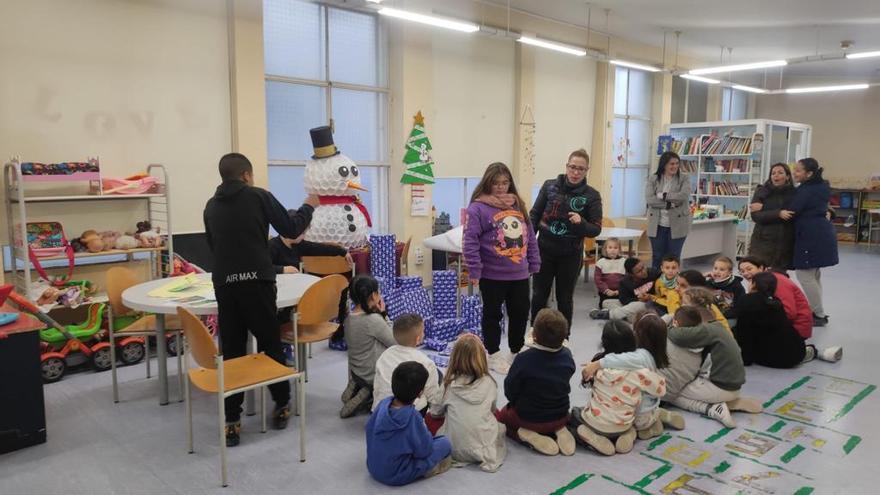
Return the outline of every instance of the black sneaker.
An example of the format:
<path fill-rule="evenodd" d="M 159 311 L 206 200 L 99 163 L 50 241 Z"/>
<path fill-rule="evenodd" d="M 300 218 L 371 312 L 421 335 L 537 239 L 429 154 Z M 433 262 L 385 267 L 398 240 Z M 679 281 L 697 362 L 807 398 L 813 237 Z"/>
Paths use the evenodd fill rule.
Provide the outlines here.
<path fill-rule="evenodd" d="M 590 311 L 589 315 L 591 319 L 606 320 L 610 319 L 610 311 L 606 309 L 594 309 Z"/>
<path fill-rule="evenodd" d="M 813 315 L 813 326 L 816 327 L 823 327 L 827 325 L 828 321 L 828 316 L 820 317 L 814 314 Z"/>
<path fill-rule="evenodd" d="M 276 405 L 272 415 L 273 421 L 273 427 L 278 430 L 284 430 L 287 426 L 288 420 L 291 415 L 290 406 L 289 402 L 286 405 L 280 406 Z"/>
<path fill-rule="evenodd" d="M 227 423 L 225 428 L 226 446 L 229 447 L 233 447 L 239 445 L 240 441 L 241 422 L 235 422 L 233 423 Z"/>

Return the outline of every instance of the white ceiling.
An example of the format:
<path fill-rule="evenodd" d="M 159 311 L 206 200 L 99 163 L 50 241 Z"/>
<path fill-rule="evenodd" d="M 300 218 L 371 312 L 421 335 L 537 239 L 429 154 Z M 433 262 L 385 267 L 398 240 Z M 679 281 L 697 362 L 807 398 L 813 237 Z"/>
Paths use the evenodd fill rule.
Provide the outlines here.
<path fill-rule="evenodd" d="M 722 47 L 732 47 L 732 59 L 724 49 L 724 64 L 784 58 L 788 59 L 823 54 L 840 54 L 840 40 L 854 40 L 854 51 L 880 50 L 880 0 L 588 0 L 592 10 L 592 27 L 605 30 L 605 9 L 611 9 L 607 31 L 616 36 L 658 46 L 662 45 L 664 32 L 681 31 L 680 52 L 705 61 L 707 65 L 719 65 Z M 783 76 L 831 77 L 880 80 L 880 58 L 790 65 L 784 69 Z M 587 0 L 510 0 L 511 7 L 569 23 L 587 25 Z M 480 0 L 503 7 L 507 6 L 507 0 Z M 768 77 L 779 78 L 779 70 L 768 71 Z M 667 43 L 671 47 L 673 38 L 670 33 Z M 552 38 L 552 33 L 540 33 Z"/>

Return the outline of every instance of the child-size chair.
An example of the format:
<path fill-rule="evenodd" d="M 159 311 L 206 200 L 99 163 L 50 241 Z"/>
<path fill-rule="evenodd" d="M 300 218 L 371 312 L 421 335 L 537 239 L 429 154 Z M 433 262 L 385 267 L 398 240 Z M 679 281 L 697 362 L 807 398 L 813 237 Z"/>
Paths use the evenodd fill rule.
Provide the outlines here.
<path fill-rule="evenodd" d="M 266 431 L 265 387 L 269 385 L 295 378 L 299 381 L 297 400 L 297 410 L 299 414 L 300 438 L 300 461 L 305 463 L 305 404 L 304 373 L 279 363 L 262 353 L 248 355 L 224 361 L 210 333 L 198 317 L 183 307 L 178 307 L 177 312 L 181 321 L 188 346 L 189 353 L 199 367 L 187 370 L 188 378 L 185 382 L 185 404 L 187 420 L 187 432 L 188 452 L 193 453 L 192 401 L 191 397 L 190 382 L 198 388 L 209 393 L 216 394 L 219 412 L 219 430 L 222 486 L 227 487 L 225 421 L 224 399 L 232 395 L 259 388 L 262 423 L 262 432 Z"/>

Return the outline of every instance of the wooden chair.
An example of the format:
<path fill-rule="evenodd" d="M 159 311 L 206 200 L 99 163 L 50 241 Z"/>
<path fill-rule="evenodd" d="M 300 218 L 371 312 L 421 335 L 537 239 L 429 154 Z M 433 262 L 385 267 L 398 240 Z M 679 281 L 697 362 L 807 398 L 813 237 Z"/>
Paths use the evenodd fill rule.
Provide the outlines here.
<path fill-rule="evenodd" d="M 351 275 L 353 277 L 355 273 L 355 268 L 354 264 L 348 262 L 344 256 L 302 256 L 299 268 L 301 272 L 316 275 L 322 277 L 335 274 Z"/>
<path fill-rule="evenodd" d="M 292 315 L 292 322 L 283 324 L 281 331 L 282 341 L 294 345 L 296 366 L 301 368 L 308 382 L 307 359 L 300 361 L 300 357 L 305 355 L 307 344 L 328 340 L 339 327 L 339 323 L 329 321 L 338 316 L 340 295 L 348 285 L 347 279 L 338 273 L 323 278 L 308 288 L 303 295 Z"/>
<path fill-rule="evenodd" d="M 408 276 L 408 256 L 411 243 L 412 237 L 410 236 L 405 243 L 401 253 L 400 264 L 400 276 Z"/>
<path fill-rule="evenodd" d="M 227 487 L 225 424 L 225 414 L 224 399 L 232 395 L 259 388 L 262 420 L 262 432 L 266 432 L 265 386 L 295 378 L 299 380 L 297 407 L 299 414 L 300 434 L 300 461 L 305 462 L 305 396 L 303 378 L 303 373 L 279 363 L 262 353 L 248 355 L 224 361 L 222 356 L 208 330 L 199 318 L 183 307 L 178 307 L 177 312 L 182 324 L 190 355 L 199 367 L 187 370 L 188 378 L 185 382 L 185 404 L 187 420 L 187 432 L 188 452 L 193 453 L 192 401 L 191 397 L 190 382 L 201 390 L 217 395 L 219 415 L 219 430 L 222 486 Z"/>
<path fill-rule="evenodd" d="M 167 345 L 166 337 L 172 333 L 175 338 L 178 376 L 180 385 L 179 392 L 182 397 L 184 381 L 182 367 L 181 325 L 177 318 L 170 316 L 166 316 L 165 335 L 160 337 L 157 332 L 157 324 L 156 315 L 138 313 L 125 306 L 122 300 L 122 294 L 126 289 L 140 283 L 134 271 L 124 267 L 117 266 L 109 269 L 106 274 L 106 283 L 110 309 L 108 317 L 108 323 L 111 354 L 111 366 L 113 397 L 114 403 L 119 403 L 116 350 L 116 342 L 117 338 L 136 337 L 144 337 L 145 345 L 146 377 L 151 378 L 150 366 L 149 337 L 155 335 L 157 345 Z M 135 321 L 118 331 L 114 331 L 115 318 L 136 317 Z"/>

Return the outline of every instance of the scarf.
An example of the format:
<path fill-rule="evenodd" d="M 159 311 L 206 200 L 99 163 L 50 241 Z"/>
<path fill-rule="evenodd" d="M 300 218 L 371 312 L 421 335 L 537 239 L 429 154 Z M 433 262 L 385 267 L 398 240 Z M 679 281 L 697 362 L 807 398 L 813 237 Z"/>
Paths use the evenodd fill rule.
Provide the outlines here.
<path fill-rule="evenodd" d="M 341 196 L 327 195 L 319 195 L 319 203 L 322 205 L 353 204 L 358 208 L 365 217 L 368 227 L 372 227 L 371 218 L 365 206 L 361 202 L 359 197 L 355 195 L 345 195 Z"/>
<path fill-rule="evenodd" d="M 518 209 L 517 204 L 517 198 L 514 194 L 506 193 L 498 196 L 492 195 L 481 195 L 475 200 L 477 201 L 502 210 L 513 209 Z"/>
<path fill-rule="evenodd" d="M 678 286 L 677 285 L 677 276 L 672 278 L 673 279 L 667 279 L 665 275 L 666 274 L 661 274 L 660 279 L 667 289 L 673 289 Z"/>

